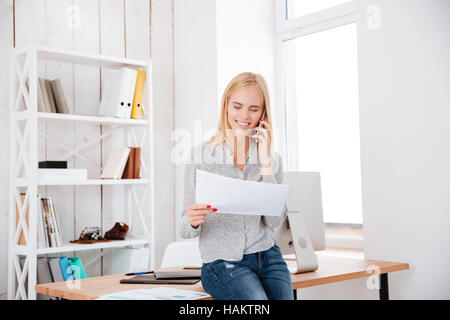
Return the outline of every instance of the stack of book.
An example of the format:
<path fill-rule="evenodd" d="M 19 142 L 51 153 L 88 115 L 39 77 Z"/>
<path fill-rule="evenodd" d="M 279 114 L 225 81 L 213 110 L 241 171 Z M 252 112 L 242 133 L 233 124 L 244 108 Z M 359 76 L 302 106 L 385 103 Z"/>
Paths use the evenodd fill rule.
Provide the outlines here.
<path fill-rule="evenodd" d="M 59 113 L 70 114 L 67 101 L 65 97 L 61 82 L 59 79 L 51 80 L 47 79 L 39 78 L 37 83 L 38 105 L 38 112 Z"/>
<path fill-rule="evenodd" d="M 137 147 L 126 147 L 124 148 L 117 148 L 113 149 L 108 158 L 102 170 L 101 179 L 140 179 L 141 148 Z"/>
<path fill-rule="evenodd" d="M 115 70 L 111 76 L 105 80 L 105 83 L 102 89 L 102 96 L 99 109 L 99 115 L 114 117 L 125 119 L 144 119 L 144 113 L 142 106 L 146 74 L 145 70 L 139 70 L 128 68 L 120 68 L 122 69 Z"/>
<path fill-rule="evenodd" d="M 38 180 L 68 179 L 85 180 L 87 179 L 87 169 L 67 169 L 67 161 L 40 161 L 39 163 L 38 176 Z"/>
<path fill-rule="evenodd" d="M 63 244 L 60 225 L 57 213 L 51 197 L 42 197 L 38 195 L 38 213 L 37 247 L 39 248 L 58 247 L 62 247 Z M 20 245 L 26 245 L 26 240 L 22 231 L 20 235 L 18 243 Z M 18 224 L 19 216 L 18 208 L 16 206 L 16 225 Z M 29 208 L 27 208 L 26 216 L 25 218 L 28 225 L 29 217 Z M 21 194 L 22 205 L 24 202 L 25 194 Z"/>

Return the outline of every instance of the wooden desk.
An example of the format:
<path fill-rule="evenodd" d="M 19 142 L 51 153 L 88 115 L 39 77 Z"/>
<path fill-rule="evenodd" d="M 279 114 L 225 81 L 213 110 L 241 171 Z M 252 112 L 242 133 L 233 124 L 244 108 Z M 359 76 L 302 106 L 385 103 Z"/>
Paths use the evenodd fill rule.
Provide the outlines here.
<path fill-rule="evenodd" d="M 357 259 L 353 258 L 325 256 L 318 255 L 319 267 L 315 272 L 311 272 L 291 275 L 294 291 L 294 295 L 296 300 L 296 289 L 360 278 L 368 277 L 376 273 L 380 275 L 380 299 L 384 300 L 389 298 L 388 291 L 388 273 L 398 271 L 409 269 L 409 263 L 404 263 Z M 75 287 L 75 283 L 59 282 L 36 285 L 36 292 L 66 299 L 74 299 L 78 300 L 95 299 L 103 295 L 121 291 L 143 288 L 148 288 L 160 286 L 161 285 L 137 284 L 120 284 L 119 280 L 127 277 L 121 274 L 119 275 L 114 275 L 90 278 L 79 280 L 79 288 L 70 288 Z M 191 290 L 205 292 L 200 281 L 196 284 L 192 285 L 162 285 L 165 286 L 187 290 Z M 296 262 L 292 260 L 286 260 L 288 265 L 295 265 Z"/>

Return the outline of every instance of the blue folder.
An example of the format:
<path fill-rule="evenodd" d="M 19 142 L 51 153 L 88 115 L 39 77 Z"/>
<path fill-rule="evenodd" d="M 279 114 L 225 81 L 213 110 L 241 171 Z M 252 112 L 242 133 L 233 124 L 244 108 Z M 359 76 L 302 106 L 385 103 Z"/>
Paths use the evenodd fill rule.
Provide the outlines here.
<path fill-rule="evenodd" d="M 69 261 L 67 257 L 65 256 L 62 257 L 61 256 L 59 261 L 61 269 L 63 275 L 64 281 L 70 280 L 74 280 L 74 278 L 71 266 Z"/>

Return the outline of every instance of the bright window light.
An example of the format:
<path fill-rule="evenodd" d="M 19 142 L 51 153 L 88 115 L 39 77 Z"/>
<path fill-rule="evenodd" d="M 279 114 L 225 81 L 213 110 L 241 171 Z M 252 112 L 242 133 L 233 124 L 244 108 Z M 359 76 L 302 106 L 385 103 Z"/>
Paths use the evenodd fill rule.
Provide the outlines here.
<path fill-rule="evenodd" d="M 328 223 L 362 223 L 361 176 L 357 64 L 356 24 L 354 23 L 303 36 L 284 42 L 286 69 L 286 105 L 288 170 L 311 171 L 319 171 L 321 175 L 324 219 Z"/>

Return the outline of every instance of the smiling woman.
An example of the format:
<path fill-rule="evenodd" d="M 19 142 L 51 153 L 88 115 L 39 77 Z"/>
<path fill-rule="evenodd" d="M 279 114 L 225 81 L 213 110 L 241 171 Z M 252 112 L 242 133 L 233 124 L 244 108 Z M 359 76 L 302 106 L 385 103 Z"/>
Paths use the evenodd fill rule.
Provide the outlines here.
<path fill-rule="evenodd" d="M 289 271 L 276 242 L 273 230 L 283 222 L 287 214 L 286 206 L 280 216 L 231 214 L 212 208 L 216 204 L 195 203 L 196 173 L 197 169 L 233 178 L 256 182 L 277 184 L 283 181 L 282 161 L 278 153 L 272 152 L 271 145 L 271 118 L 269 97 L 266 83 L 260 75 L 246 72 L 239 74 L 230 81 L 222 97 L 221 114 L 216 134 L 208 141 L 194 148 L 192 153 L 193 159 L 202 159 L 199 164 L 196 160 L 186 164 L 185 171 L 184 204 L 186 208 L 182 214 L 180 226 L 180 234 L 182 238 L 193 238 L 199 236 L 199 247 L 203 263 L 202 268 L 202 284 L 205 290 L 216 299 L 266 300 L 270 299 L 293 300 L 293 291 Z M 225 164 L 220 156 L 225 155 Z M 253 130 L 259 134 L 251 134 Z"/>

